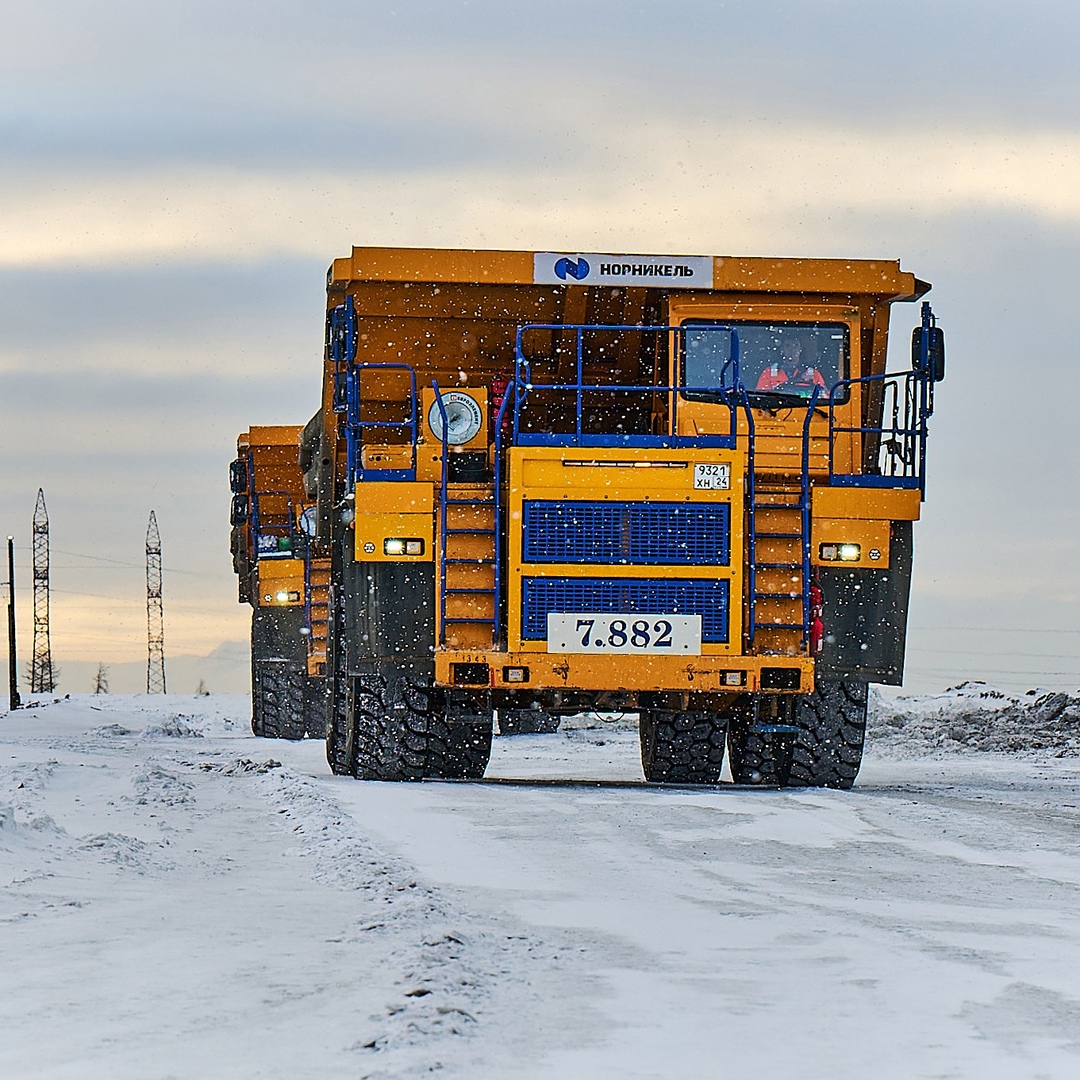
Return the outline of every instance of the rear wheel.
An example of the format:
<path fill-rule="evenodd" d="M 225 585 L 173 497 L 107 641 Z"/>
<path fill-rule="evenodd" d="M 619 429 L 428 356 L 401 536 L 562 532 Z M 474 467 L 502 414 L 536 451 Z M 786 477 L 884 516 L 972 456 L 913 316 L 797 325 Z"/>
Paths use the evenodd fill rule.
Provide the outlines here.
<path fill-rule="evenodd" d="M 639 735 L 642 765 L 645 777 L 650 782 L 668 783 L 709 784 L 718 782 L 722 768 L 727 720 L 719 715 L 703 712 L 678 713 L 662 710 L 642 710 L 639 715 Z"/>
<path fill-rule="evenodd" d="M 304 697 L 304 706 L 306 733 L 309 738 L 318 739 L 324 739 L 327 733 L 326 710 L 326 684 L 327 680 L 323 677 L 315 677 L 307 676 L 305 680 Z"/>
<path fill-rule="evenodd" d="M 728 731 L 728 760 L 733 781 L 738 784 L 774 786 L 785 786 L 789 781 L 791 763 L 793 734 L 790 729 L 778 731 L 775 726 L 758 725 L 752 726 L 736 720 Z"/>
<path fill-rule="evenodd" d="M 355 775 L 355 731 L 353 725 L 354 718 L 345 652 L 344 619 L 343 605 L 335 602 L 335 590 L 332 586 L 329 597 L 328 650 L 327 676 L 324 699 L 325 716 L 324 721 L 327 761 L 334 775 Z"/>
<path fill-rule="evenodd" d="M 252 731 L 256 736 L 296 740 L 303 739 L 307 733 L 304 711 L 304 701 L 306 674 L 297 664 L 278 660 L 258 660 L 253 663 L 252 698 Z"/>
<path fill-rule="evenodd" d="M 796 730 L 789 781 L 793 785 L 848 789 L 852 787 L 861 765 L 867 717 L 868 687 L 865 682 L 850 680 L 822 680 L 817 682 L 814 692 L 799 699 L 795 712 Z"/>
<path fill-rule="evenodd" d="M 414 674 L 401 674 L 388 678 L 377 675 L 364 675 L 353 678 L 356 741 L 354 774 L 361 779 L 399 781 L 430 779 L 480 779 L 490 758 L 492 730 L 490 718 L 485 722 L 462 720 L 448 721 L 439 691 Z"/>
<path fill-rule="evenodd" d="M 498 711 L 498 724 L 499 734 L 503 736 L 525 734 L 551 734 L 558 730 L 561 717 L 531 709 L 499 709 Z"/>

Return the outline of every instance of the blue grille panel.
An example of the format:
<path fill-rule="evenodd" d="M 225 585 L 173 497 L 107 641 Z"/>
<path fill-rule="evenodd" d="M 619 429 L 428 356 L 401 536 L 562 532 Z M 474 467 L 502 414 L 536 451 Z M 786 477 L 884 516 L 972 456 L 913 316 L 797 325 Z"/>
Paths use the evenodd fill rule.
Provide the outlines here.
<path fill-rule="evenodd" d="M 527 563 L 569 563 L 675 565 L 728 565 L 730 558 L 730 504 L 717 502 L 635 502 L 525 501 L 523 517 L 523 561 Z"/>
<path fill-rule="evenodd" d="M 552 612 L 622 613 L 702 615 L 702 642 L 723 643 L 728 640 L 729 584 L 728 580 L 664 580 L 565 578 L 524 578 L 522 582 L 522 638 L 526 640 L 544 640 L 547 636 L 547 615 Z"/>

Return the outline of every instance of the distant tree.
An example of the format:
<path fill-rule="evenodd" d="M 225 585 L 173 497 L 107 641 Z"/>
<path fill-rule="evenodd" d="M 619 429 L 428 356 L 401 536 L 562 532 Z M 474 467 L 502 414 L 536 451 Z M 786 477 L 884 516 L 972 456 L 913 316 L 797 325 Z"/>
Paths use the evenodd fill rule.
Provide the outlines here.
<path fill-rule="evenodd" d="M 200 678 L 196 691 L 196 695 L 201 696 L 209 696 L 210 692 L 204 680 Z"/>
<path fill-rule="evenodd" d="M 50 660 L 48 664 L 47 670 L 43 675 L 44 684 L 52 689 L 46 691 L 46 693 L 53 693 L 57 692 L 59 677 L 62 669 Z M 28 688 L 32 688 L 33 664 L 32 660 L 25 663 L 24 678 Z"/>
<path fill-rule="evenodd" d="M 95 677 L 94 694 L 109 694 L 108 681 L 108 668 L 103 662 L 99 662 L 98 669 Z"/>

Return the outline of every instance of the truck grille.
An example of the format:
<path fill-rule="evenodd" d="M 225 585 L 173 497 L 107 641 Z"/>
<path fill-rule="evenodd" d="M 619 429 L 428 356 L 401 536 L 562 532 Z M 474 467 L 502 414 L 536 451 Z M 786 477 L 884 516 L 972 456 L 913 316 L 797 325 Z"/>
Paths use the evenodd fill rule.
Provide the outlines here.
<path fill-rule="evenodd" d="M 570 578 L 524 578 L 522 582 L 522 638 L 526 640 L 544 640 L 547 636 L 547 615 L 552 612 L 618 613 L 668 615 L 700 615 L 702 619 L 702 642 L 721 643 L 728 641 L 729 584 L 728 580 L 657 580 Z"/>
<path fill-rule="evenodd" d="M 728 565 L 730 558 L 730 504 L 715 502 L 682 503 L 644 502 L 525 501 L 523 516 L 523 561 L 527 563 L 574 563 L 671 565 Z"/>

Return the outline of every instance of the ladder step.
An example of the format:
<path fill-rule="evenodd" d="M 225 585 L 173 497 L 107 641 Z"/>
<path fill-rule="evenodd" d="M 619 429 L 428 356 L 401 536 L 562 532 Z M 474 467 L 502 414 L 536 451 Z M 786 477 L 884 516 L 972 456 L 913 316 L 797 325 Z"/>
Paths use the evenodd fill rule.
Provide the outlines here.
<path fill-rule="evenodd" d="M 753 538 L 757 540 L 770 539 L 797 539 L 801 540 L 803 538 L 801 533 L 771 533 L 756 532 Z"/>
<path fill-rule="evenodd" d="M 494 619 L 490 616 L 485 617 L 448 617 L 443 620 L 444 624 L 448 624 L 452 623 L 459 624 L 492 624 Z"/>
<path fill-rule="evenodd" d="M 494 506 L 494 499 L 470 499 L 466 500 L 450 499 L 446 499 L 446 505 L 463 506 L 486 506 L 490 507 Z"/>
<path fill-rule="evenodd" d="M 761 621 L 756 621 L 756 630 L 760 631 L 775 630 L 796 630 L 801 632 L 805 630 L 803 624 L 795 624 L 773 623 Z"/>
<path fill-rule="evenodd" d="M 493 595 L 495 591 L 493 588 L 458 588 L 447 586 L 445 594 L 448 598 L 453 595 L 464 594 Z"/>
<path fill-rule="evenodd" d="M 753 564 L 757 569 L 778 570 L 787 570 L 798 571 L 801 575 L 802 569 L 802 564 L 772 563 L 757 562 Z"/>
<path fill-rule="evenodd" d="M 485 565 L 493 565 L 494 560 L 490 558 L 447 558 L 442 561 L 447 564 Z"/>
<path fill-rule="evenodd" d="M 779 599 L 802 600 L 802 592 L 757 592 L 753 595 L 755 599 Z"/>
<path fill-rule="evenodd" d="M 445 530 L 447 535 L 495 535 L 495 529 L 477 528 L 448 528 Z"/>

